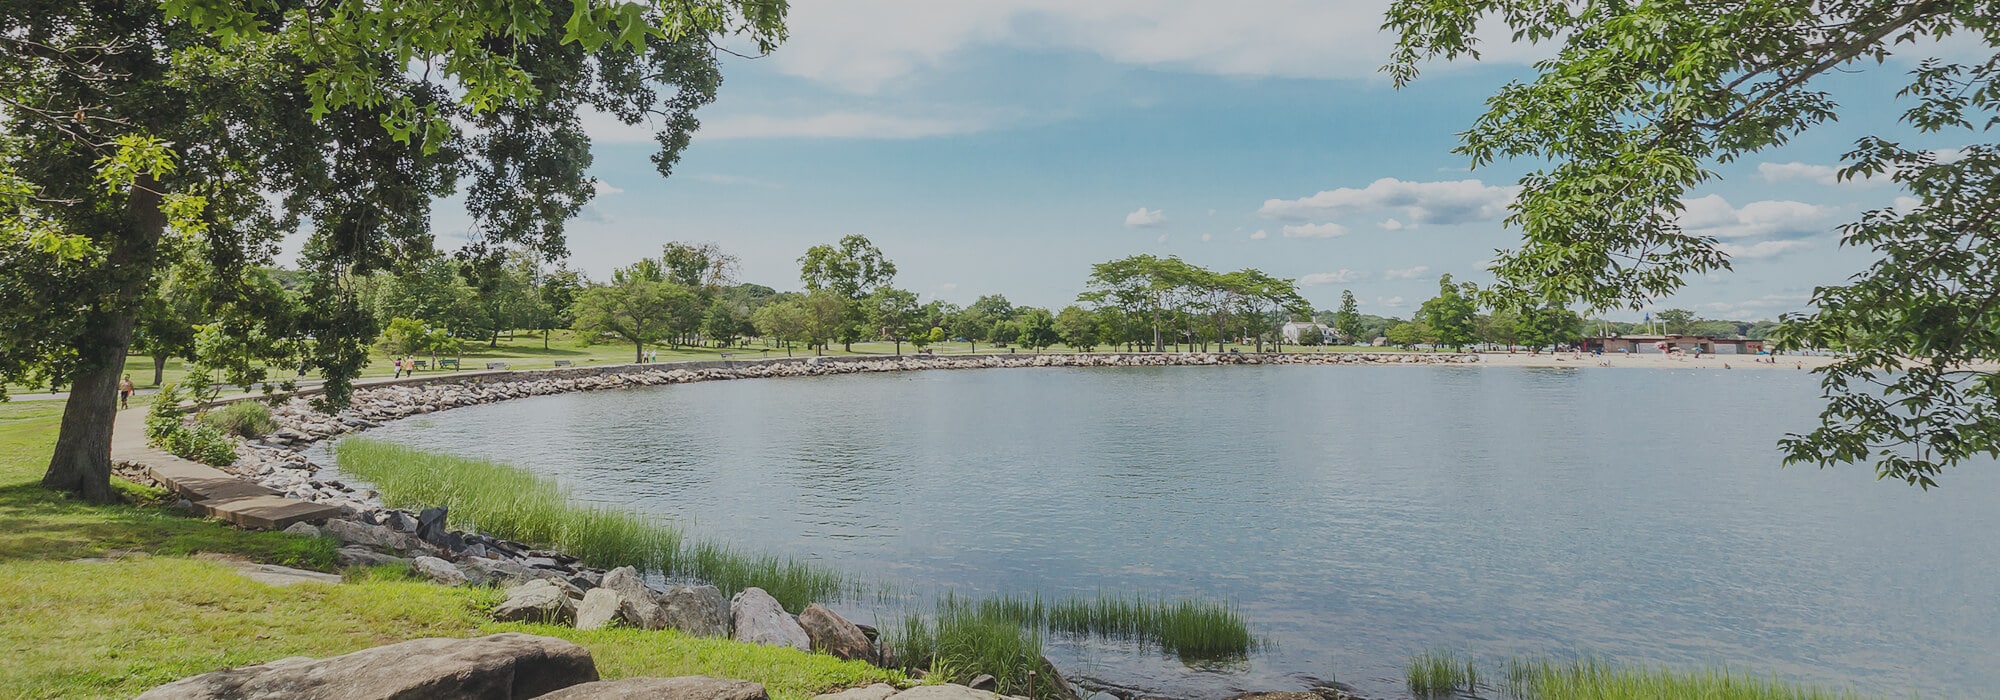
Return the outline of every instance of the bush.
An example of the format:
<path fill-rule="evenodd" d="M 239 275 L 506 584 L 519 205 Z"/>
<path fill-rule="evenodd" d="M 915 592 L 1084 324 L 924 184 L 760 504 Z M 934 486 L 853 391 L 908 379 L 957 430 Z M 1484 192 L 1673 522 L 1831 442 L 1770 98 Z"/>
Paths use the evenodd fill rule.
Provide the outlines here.
<path fill-rule="evenodd" d="M 235 445 L 229 436 L 220 430 L 208 425 L 197 425 L 190 427 L 181 427 L 168 434 L 160 443 L 161 447 L 178 456 L 213 466 L 225 466 L 236 461 Z"/>
<path fill-rule="evenodd" d="M 182 400 L 178 385 L 171 384 L 162 388 L 155 400 L 151 405 L 145 420 L 145 433 L 150 443 L 161 446 L 168 436 L 182 428 L 182 411 L 179 406 Z"/>
<path fill-rule="evenodd" d="M 259 401 L 238 401 L 209 412 L 202 417 L 202 423 L 227 433 L 250 439 L 255 439 L 275 431 L 278 427 L 267 406 Z"/>

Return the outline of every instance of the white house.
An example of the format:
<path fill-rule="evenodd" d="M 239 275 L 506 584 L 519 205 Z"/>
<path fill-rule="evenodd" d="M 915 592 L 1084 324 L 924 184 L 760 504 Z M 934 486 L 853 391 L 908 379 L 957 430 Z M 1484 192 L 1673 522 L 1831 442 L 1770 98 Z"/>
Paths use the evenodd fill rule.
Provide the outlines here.
<path fill-rule="evenodd" d="M 1336 333 L 1331 327 L 1321 324 L 1306 322 L 1294 322 L 1286 322 L 1281 328 L 1281 334 L 1286 343 L 1298 344 L 1301 333 L 1308 328 L 1318 328 L 1322 334 L 1323 342 L 1333 343 L 1337 337 Z"/>

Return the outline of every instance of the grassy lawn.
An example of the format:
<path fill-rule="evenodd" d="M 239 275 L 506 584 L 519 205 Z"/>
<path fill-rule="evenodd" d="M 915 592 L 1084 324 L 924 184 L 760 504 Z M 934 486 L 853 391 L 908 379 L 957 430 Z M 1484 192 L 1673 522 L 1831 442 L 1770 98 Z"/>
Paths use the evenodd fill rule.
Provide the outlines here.
<path fill-rule="evenodd" d="M 827 690 L 903 679 L 897 674 L 827 656 L 660 632 L 621 630 L 581 632 L 566 628 L 496 624 L 483 615 L 499 598 L 492 589 L 447 588 L 374 572 L 350 572 L 350 583 L 274 588 L 240 577 L 226 564 L 191 555 L 208 553 L 331 571 L 331 542 L 273 533 L 247 532 L 150 506 L 88 506 L 43 490 L 36 484 L 47 462 L 61 408 L 57 402 L 0 403 L 0 651 L 9 660 L 0 666 L 0 698 L 129 697 L 160 683 L 216 669 L 301 655 L 322 657 L 412 638 L 525 631 L 570 639 L 591 649 L 605 678 L 705 674 L 763 681 L 775 698 L 804 698 Z M 100 564 L 72 561 L 106 554 L 117 558 Z M 158 496 L 129 486 L 134 497 Z"/>

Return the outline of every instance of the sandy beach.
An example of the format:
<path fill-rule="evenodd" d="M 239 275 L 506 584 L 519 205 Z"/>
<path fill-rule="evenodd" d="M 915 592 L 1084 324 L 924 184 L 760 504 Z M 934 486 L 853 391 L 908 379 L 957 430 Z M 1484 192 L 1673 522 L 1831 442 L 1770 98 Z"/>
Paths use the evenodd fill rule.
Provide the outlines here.
<path fill-rule="evenodd" d="M 1703 355 L 1698 359 L 1691 355 L 1640 354 L 1633 355 L 1607 354 L 1601 357 L 1585 354 L 1579 356 L 1568 353 L 1543 353 L 1539 354 L 1498 352 L 1494 353 L 1479 353 L 1479 364 L 1490 366 L 1545 367 L 1688 369 L 1741 370 L 1779 370 L 1796 371 L 1809 370 L 1836 362 L 1835 357 L 1823 356 L 1791 355 L 1778 356 L 1775 364 L 1759 362 L 1756 355 Z"/>

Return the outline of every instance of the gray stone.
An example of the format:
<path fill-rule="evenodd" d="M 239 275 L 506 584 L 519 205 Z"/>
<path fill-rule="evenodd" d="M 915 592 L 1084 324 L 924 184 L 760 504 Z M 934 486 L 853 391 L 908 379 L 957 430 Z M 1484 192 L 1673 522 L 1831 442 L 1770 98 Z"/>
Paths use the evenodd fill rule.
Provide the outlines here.
<path fill-rule="evenodd" d="M 872 662 L 876 659 L 873 646 L 857 626 L 819 604 L 810 604 L 800 614 L 797 621 L 807 634 L 812 649 L 846 660 L 860 660 Z"/>
<path fill-rule="evenodd" d="M 660 598 L 663 621 L 666 627 L 697 636 L 708 637 L 728 637 L 730 632 L 730 605 L 717 588 L 709 585 L 696 586 L 671 586 Z"/>
<path fill-rule="evenodd" d="M 336 559 L 342 566 L 399 566 L 408 567 L 411 562 L 407 559 L 377 552 L 365 546 L 351 545 L 336 550 Z"/>
<path fill-rule="evenodd" d="M 353 700 L 393 700 L 405 698 L 533 698 L 560 689 L 598 680 L 595 664 L 585 648 L 563 640 L 514 632 L 470 639 L 419 639 L 320 660 L 297 658 L 203 674 L 155 688 L 139 697 L 149 700 L 287 700 L 298 698 Z"/>
<path fill-rule="evenodd" d="M 705 676 L 688 676 L 673 678 L 633 678 L 610 681 L 601 681 L 573 686 L 541 696 L 539 700 L 769 700 L 762 684 L 746 681 L 714 678 Z"/>
<path fill-rule="evenodd" d="M 274 565 L 245 563 L 238 566 L 238 571 L 247 578 L 268 585 L 283 587 L 305 583 L 316 583 L 334 585 L 340 584 L 343 580 L 339 575 L 316 572 Z"/>
<path fill-rule="evenodd" d="M 435 557 L 425 556 L 419 556 L 412 560 L 412 566 L 417 573 L 434 582 L 450 586 L 465 585 L 469 581 L 465 574 L 449 562 Z"/>
<path fill-rule="evenodd" d="M 657 593 L 644 583 L 635 569 L 631 567 L 619 567 L 606 573 L 603 578 L 600 587 L 619 592 L 620 598 L 620 616 L 630 625 L 639 629 L 656 630 L 664 628 L 664 621 L 657 599 Z"/>
<path fill-rule="evenodd" d="M 989 674 L 980 674 L 973 677 L 971 681 L 966 684 L 969 688 L 980 690 L 993 690 L 997 688 L 997 679 L 993 676 Z"/>
<path fill-rule="evenodd" d="M 563 589 L 547 581 L 537 580 L 507 590 L 505 601 L 494 610 L 494 619 L 505 622 L 532 622 L 556 624 L 567 624 L 578 618 L 578 607 Z"/>
<path fill-rule="evenodd" d="M 321 532 L 319 528 L 309 523 L 303 522 L 298 522 L 282 530 L 287 534 L 303 537 L 316 538 L 321 536 Z"/>
<path fill-rule="evenodd" d="M 624 597 L 615 590 L 604 588 L 596 588 L 586 592 L 577 607 L 575 626 L 580 630 L 593 630 L 603 628 L 618 620 Z"/>
<path fill-rule="evenodd" d="M 371 525 L 340 519 L 329 519 L 323 527 L 326 534 L 346 544 L 355 544 L 372 547 L 383 550 L 406 552 L 416 548 L 415 541 L 411 537 L 379 525 Z"/>
<path fill-rule="evenodd" d="M 893 696 L 893 700 L 997 700 L 1004 697 L 992 692 L 970 688 L 966 686 L 945 684 L 920 686 L 903 691 Z"/>
<path fill-rule="evenodd" d="M 772 596 L 760 588 L 750 587 L 738 593 L 731 602 L 733 639 L 737 641 L 775 646 L 787 646 L 804 651 L 811 651 L 810 640 L 804 629 L 792 618 Z"/>
<path fill-rule="evenodd" d="M 817 695 L 811 700 L 885 700 L 899 692 L 894 687 L 882 682 L 862 688 L 857 688 L 845 690 L 835 693 Z"/>
<path fill-rule="evenodd" d="M 506 587 L 515 586 L 532 581 L 554 576 L 538 572 L 511 560 L 497 559 L 479 556 L 465 556 L 457 562 L 459 567 L 469 578 L 477 582 Z"/>

